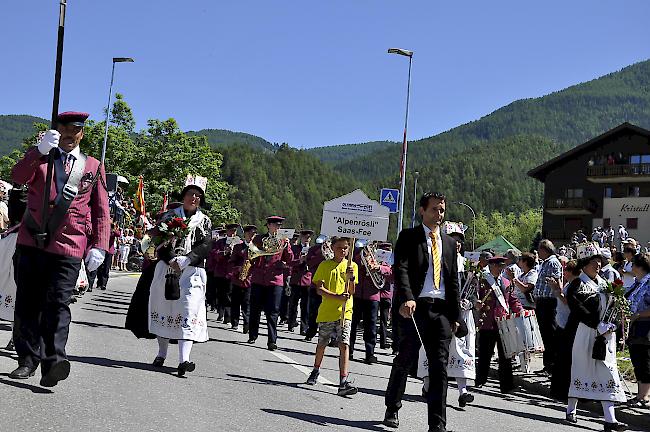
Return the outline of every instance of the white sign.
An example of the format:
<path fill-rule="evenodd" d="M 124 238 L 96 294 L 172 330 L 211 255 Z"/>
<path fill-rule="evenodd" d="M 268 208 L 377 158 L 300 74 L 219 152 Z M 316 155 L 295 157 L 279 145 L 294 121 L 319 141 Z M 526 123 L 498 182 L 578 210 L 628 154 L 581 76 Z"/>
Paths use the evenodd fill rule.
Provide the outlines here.
<path fill-rule="evenodd" d="M 378 202 L 368 198 L 361 190 L 357 189 L 351 193 L 324 203 L 324 207 L 320 233 L 330 237 L 335 236 L 341 236 L 367 239 L 371 241 L 386 241 L 389 223 L 389 209 Z"/>
<path fill-rule="evenodd" d="M 279 239 L 289 239 L 291 240 L 295 232 L 295 229 L 278 229 L 277 233 Z"/>

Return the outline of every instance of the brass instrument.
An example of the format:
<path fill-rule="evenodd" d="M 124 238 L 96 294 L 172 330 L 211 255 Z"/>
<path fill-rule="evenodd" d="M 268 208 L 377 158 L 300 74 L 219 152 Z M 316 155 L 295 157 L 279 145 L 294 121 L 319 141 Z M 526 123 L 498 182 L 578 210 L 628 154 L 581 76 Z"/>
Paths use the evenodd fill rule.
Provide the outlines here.
<path fill-rule="evenodd" d="M 376 258 L 376 245 L 373 243 L 369 243 L 364 247 L 363 247 L 360 253 L 360 259 L 365 268 L 367 273 L 370 277 L 375 287 L 380 290 L 384 287 L 386 281 L 384 276 L 380 274 L 379 268 L 370 268 L 374 265 L 378 266 L 378 262 Z"/>
<path fill-rule="evenodd" d="M 276 236 L 270 234 L 262 240 L 262 249 L 258 248 L 253 242 L 254 238 L 247 245 L 248 249 L 247 258 L 243 265 L 239 275 L 239 280 L 243 281 L 247 279 L 253 260 L 262 256 L 272 256 L 282 251 L 287 246 L 288 242 L 284 241 Z"/>
<path fill-rule="evenodd" d="M 225 255 L 232 255 L 234 248 L 235 245 L 242 243 L 242 239 L 241 238 L 237 236 L 232 236 L 234 237 L 226 237 L 226 248 L 221 252 Z"/>
<path fill-rule="evenodd" d="M 477 328 L 477 329 L 481 327 L 484 321 L 487 316 L 487 314 L 490 309 L 490 307 L 485 304 L 485 303 L 493 293 L 493 289 L 490 285 L 488 291 L 486 294 L 480 301 L 481 302 L 481 306 L 479 310 L 481 313 L 481 315 L 478 321 Z"/>

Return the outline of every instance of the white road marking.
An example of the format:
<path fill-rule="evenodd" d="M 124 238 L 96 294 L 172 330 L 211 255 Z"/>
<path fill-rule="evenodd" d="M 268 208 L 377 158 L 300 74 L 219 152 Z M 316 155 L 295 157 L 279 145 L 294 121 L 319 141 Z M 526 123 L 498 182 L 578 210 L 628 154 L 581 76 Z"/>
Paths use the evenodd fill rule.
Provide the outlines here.
<path fill-rule="evenodd" d="M 270 353 L 275 356 L 279 359 L 288 364 L 292 366 L 296 369 L 303 373 L 308 377 L 312 371 L 308 368 L 301 365 L 289 357 L 283 354 L 279 353 L 275 351 L 271 351 Z M 320 375 L 317 381 L 322 384 L 335 386 L 335 384 Z"/>

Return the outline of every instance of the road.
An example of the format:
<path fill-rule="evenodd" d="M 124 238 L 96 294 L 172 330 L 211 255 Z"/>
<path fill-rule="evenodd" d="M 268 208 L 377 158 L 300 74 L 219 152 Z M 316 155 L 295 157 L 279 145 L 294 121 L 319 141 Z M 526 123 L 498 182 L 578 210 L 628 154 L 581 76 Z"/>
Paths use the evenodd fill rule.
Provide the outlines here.
<path fill-rule="evenodd" d="M 255 346 L 246 344 L 247 336 L 215 322 L 216 315 L 209 313 L 210 342 L 193 346 L 192 359 L 197 365 L 196 371 L 181 379 L 175 376 L 177 349 L 172 344 L 164 370 L 154 370 L 150 365 L 157 352 L 156 341 L 137 339 L 123 327 L 126 312 L 138 276 L 122 274 L 111 278 L 108 290 L 88 293 L 74 305 L 68 348 L 72 369 L 71 377 L 50 390 L 38 386 L 39 376 L 23 381 L 10 380 L 6 374 L 15 367 L 15 353 L 0 349 L 0 431 L 272 431 L 277 432 L 334 430 L 339 431 L 363 430 L 376 431 L 389 430 L 380 425 L 384 412 L 383 398 L 392 359 L 389 352 L 378 350 L 379 363 L 371 366 L 355 361 L 351 366 L 352 376 L 360 390 L 358 394 L 348 398 L 337 397 L 334 383 L 338 383 L 337 348 L 328 348 L 321 375 L 325 380 L 314 387 L 304 384 L 313 363 L 314 343 L 304 342 L 297 333 L 280 332 L 279 351 L 271 352 L 266 349 L 264 331 Z M 457 407 L 455 387 L 449 390 L 448 429 L 456 431 L 498 431 L 505 430 L 572 432 L 579 430 L 602 430 L 602 421 L 579 409 L 580 428 L 564 425 L 564 407 L 544 397 L 518 392 L 503 397 L 493 381 L 476 393 L 475 403 L 463 410 Z M 426 405 L 420 396 L 420 382 L 409 380 L 404 406 L 400 412 L 401 431 L 426 431 Z M 9 324 L 0 322 L 0 346 L 4 346 L 11 335 Z M 358 355 L 362 356 L 363 344 L 358 344 Z"/>

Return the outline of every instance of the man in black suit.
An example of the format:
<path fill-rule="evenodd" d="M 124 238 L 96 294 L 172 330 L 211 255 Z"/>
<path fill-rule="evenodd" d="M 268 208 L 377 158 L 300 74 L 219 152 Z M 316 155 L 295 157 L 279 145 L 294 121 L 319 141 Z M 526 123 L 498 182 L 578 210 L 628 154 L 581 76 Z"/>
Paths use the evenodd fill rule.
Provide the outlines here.
<path fill-rule="evenodd" d="M 424 224 L 414 228 L 401 230 L 394 250 L 394 300 L 399 309 L 398 327 L 400 336 L 398 354 L 394 360 L 385 397 L 386 410 L 384 425 L 398 428 L 399 422 L 397 413 L 400 408 L 409 372 L 416 361 L 421 344 L 414 323 L 416 323 L 424 344 L 429 366 L 430 387 L 427 396 L 429 431 L 442 432 L 446 430 L 447 364 L 451 337 L 458 327 L 460 311 L 457 273 L 456 242 L 453 238 L 441 232 L 440 227 L 445 215 L 446 203 L 444 194 L 427 193 L 421 198 L 419 211 Z"/>

